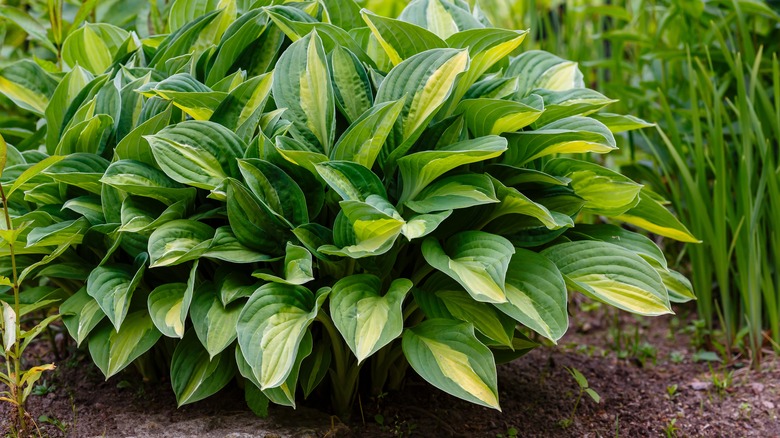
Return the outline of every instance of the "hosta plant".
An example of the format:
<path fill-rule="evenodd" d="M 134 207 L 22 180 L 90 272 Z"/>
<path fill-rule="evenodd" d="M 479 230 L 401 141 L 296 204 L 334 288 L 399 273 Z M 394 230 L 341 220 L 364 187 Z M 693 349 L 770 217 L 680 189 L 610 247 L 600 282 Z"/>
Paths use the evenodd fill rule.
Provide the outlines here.
<path fill-rule="evenodd" d="M 577 65 L 545 52 L 521 50 L 525 32 L 492 28 L 484 16 L 461 1 L 415 0 L 395 19 L 375 15 L 347 0 L 282 4 L 177 0 L 171 7 L 168 34 L 143 38 L 106 24 L 88 23 L 65 41 L 67 73 L 54 75 L 27 60 L 0 71 L 0 90 L 24 108 L 41 115 L 39 137 L 24 151 L 11 148 L 3 183 L 20 185 L 10 198 L 28 248 L 60 251 L 61 260 L 38 272 L 70 296 L 59 307 L 68 330 L 79 344 L 87 344 L 94 361 L 108 378 L 135 362 L 144 374 L 165 366 L 180 405 L 204 399 L 236 378 L 255 412 L 265 413 L 269 402 L 292 407 L 301 396 L 331 396 L 336 413 L 347 415 L 358 392 L 397 388 L 410 368 L 437 388 L 470 402 L 499 409 L 496 363 L 514 360 L 545 339 L 555 343 L 567 330 L 568 289 L 642 316 L 670 313 L 670 302 L 693 298 L 688 281 L 669 269 L 662 253 L 650 239 L 615 225 L 575 225 L 578 216 L 613 218 L 672 238 L 693 239 L 655 195 L 620 174 L 585 159 L 584 153 L 604 154 L 616 149 L 615 133 L 648 126 L 638 118 L 599 112 L 613 100 L 585 87 Z"/>

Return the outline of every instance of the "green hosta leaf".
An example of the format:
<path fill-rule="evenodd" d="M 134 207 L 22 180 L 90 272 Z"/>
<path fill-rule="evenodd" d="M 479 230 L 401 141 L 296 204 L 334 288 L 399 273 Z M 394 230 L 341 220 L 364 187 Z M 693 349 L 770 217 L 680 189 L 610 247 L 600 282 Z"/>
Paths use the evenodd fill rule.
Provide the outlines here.
<path fill-rule="evenodd" d="M 61 304 L 59 310 L 63 321 L 69 333 L 76 341 L 78 347 L 85 340 L 90 333 L 106 315 L 101 309 L 97 301 L 88 294 L 86 287 L 82 287 L 81 289 Z"/>
<path fill-rule="evenodd" d="M 35 278 L 47 277 L 48 278 L 61 278 L 77 280 L 85 282 L 91 270 L 86 266 L 78 262 L 64 262 L 51 264 L 43 268 L 36 274 Z"/>
<path fill-rule="evenodd" d="M 504 162 L 513 165 L 523 165 L 537 158 L 560 153 L 607 153 L 617 149 L 614 137 L 607 127 L 595 120 L 587 117 L 576 116 L 555 121 L 537 130 L 506 134 L 509 144 L 509 149 L 504 155 Z"/>
<path fill-rule="evenodd" d="M 328 56 L 335 101 L 338 107 L 350 123 L 354 123 L 357 119 L 372 107 L 373 101 L 373 94 L 367 72 L 356 55 L 342 46 L 336 46 Z"/>
<path fill-rule="evenodd" d="M 233 263 L 252 263 L 273 260 L 271 256 L 255 251 L 241 244 L 229 226 L 224 226 L 218 228 L 208 248 L 202 255 L 203 257 L 221 260 Z"/>
<path fill-rule="evenodd" d="M 405 205 L 414 211 L 420 213 L 429 213 L 437 211 L 451 210 L 499 202 L 496 196 L 494 187 L 489 176 L 477 174 L 462 174 L 443 178 L 429 185 L 418 194 L 413 201 L 405 201 Z"/>
<path fill-rule="evenodd" d="M 565 277 L 568 285 L 598 300 L 630 312 L 643 315 L 657 315 L 671 313 L 668 294 L 659 275 L 648 262 L 632 252 L 613 244 L 595 241 L 579 241 L 558 244 L 545 249 L 541 254 L 553 261 Z"/>
<path fill-rule="evenodd" d="M 62 59 L 71 67 L 80 66 L 94 74 L 100 74 L 107 70 L 113 63 L 114 57 L 130 35 L 126 30 L 106 23 L 86 23 L 84 26 L 70 33 L 63 43 L 62 48 Z"/>
<path fill-rule="evenodd" d="M 589 239 L 598 240 L 617 245 L 635 253 L 643 258 L 652 264 L 654 262 L 664 267 L 668 265 L 662 250 L 649 238 L 641 234 L 629 231 L 618 226 L 610 224 L 578 224 L 575 229 L 568 231 L 567 236 L 582 236 Z"/>
<path fill-rule="evenodd" d="M 53 53 L 57 53 L 57 49 L 47 36 L 47 32 L 41 23 L 21 9 L 15 8 L 10 6 L 0 5 L 0 17 L 4 18 L 12 22 L 24 30 L 32 40 L 34 40 Z"/>
<path fill-rule="evenodd" d="M 104 216 L 107 222 L 111 224 L 121 224 L 121 207 L 124 200 L 128 195 L 124 192 L 110 185 L 104 183 L 101 190 L 101 204 Z M 110 228 L 103 232 L 103 234 L 107 234 L 115 231 L 115 228 Z M 161 175 L 166 179 L 168 178 L 163 174 Z"/>
<path fill-rule="evenodd" d="M 501 201 L 491 209 L 489 218 L 484 223 L 489 223 L 500 217 L 507 215 L 521 215 L 528 216 L 536 220 L 520 222 L 516 217 L 509 219 L 521 227 L 528 226 L 537 226 L 540 224 L 551 230 L 556 230 L 565 227 L 570 227 L 574 226 L 573 220 L 565 214 L 549 210 L 547 207 L 530 199 L 515 188 L 507 187 L 498 180 L 493 177 L 492 181 L 496 191 L 496 197 Z"/>
<path fill-rule="evenodd" d="M 312 255 L 306 248 L 298 246 L 288 242 L 285 253 L 283 279 L 274 275 L 261 272 L 254 273 L 253 276 L 268 281 L 294 285 L 302 285 L 315 279 L 313 275 Z"/>
<path fill-rule="evenodd" d="M 271 90 L 273 76 L 270 72 L 249 79 L 232 90 L 216 109 L 211 117 L 211 120 L 235 131 L 237 135 L 245 141 L 249 141 L 257 128 L 265 105 Z"/>
<path fill-rule="evenodd" d="M 222 277 L 218 276 L 219 280 L 216 282 L 220 301 L 224 307 L 241 298 L 248 298 L 262 283 L 249 276 L 245 273 L 228 269 L 227 273 Z"/>
<path fill-rule="evenodd" d="M 445 220 L 452 214 L 452 210 L 448 210 L 442 212 L 427 214 L 414 215 L 408 219 L 401 229 L 401 232 L 407 239 L 412 240 L 426 236 L 431 233 Z"/>
<path fill-rule="evenodd" d="M 404 107 L 388 138 L 388 143 L 380 154 L 380 164 L 386 169 L 393 168 L 396 160 L 405 154 L 427 126 L 443 103 L 446 101 L 459 74 L 467 69 L 469 60 L 467 50 L 445 49 L 433 49 L 413 56 L 400 63 L 388 73 L 380 85 L 375 99 L 376 103 L 405 99 Z"/>
<path fill-rule="evenodd" d="M 447 44 L 453 48 L 468 48 L 471 62 L 467 71 L 459 80 L 448 103 L 448 109 L 443 111 L 443 115 L 449 115 L 449 109 L 454 108 L 468 91 L 470 87 L 488 71 L 517 49 L 524 39 L 528 32 L 491 28 L 473 28 L 460 31 L 447 38 Z"/>
<path fill-rule="evenodd" d="M 49 98 L 54 94 L 58 81 L 36 63 L 30 60 L 21 60 L 0 69 L 0 92 L 21 108 L 31 111 L 39 116 L 43 116 L 49 102 Z"/>
<path fill-rule="evenodd" d="M 39 247 L 60 245 L 66 242 L 76 244 L 80 243 L 83 236 L 88 231 L 90 224 L 84 217 L 78 219 L 66 221 L 58 222 L 48 226 L 40 226 L 31 229 L 27 236 L 26 247 L 31 247 L 35 246 Z"/>
<path fill-rule="evenodd" d="M 143 95 L 140 91 L 150 86 L 149 83 L 158 78 L 158 75 L 150 71 L 139 77 L 129 74 L 128 70 L 122 70 L 118 76 L 121 80 L 123 78 L 128 82 L 115 82 L 114 87 L 119 90 L 119 111 L 116 129 L 116 139 L 121 140 L 138 125 L 143 122 L 142 115 L 145 105 L 145 100 Z M 147 113 L 144 116 L 145 120 L 152 115 Z M 160 99 L 155 99 L 158 104 L 163 104 Z"/>
<path fill-rule="evenodd" d="M 693 292 L 691 283 L 683 276 L 675 271 L 668 269 L 664 254 L 656 244 L 646 236 L 632 232 L 611 224 L 601 224 L 595 225 L 579 224 L 576 229 L 569 232 L 567 236 L 588 238 L 614 244 L 637 254 L 649 263 L 658 273 L 667 289 L 670 301 L 675 302 L 686 302 L 696 298 Z"/>
<path fill-rule="evenodd" d="M 268 409 L 270 402 L 268 398 L 254 383 L 250 382 L 252 384 L 245 384 L 245 401 L 254 414 L 261 418 L 267 418 L 269 414 Z M 240 350 L 236 347 L 236 355 L 240 354 Z"/>
<path fill-rule="evenodd" d="M 317 32 L 322 41 L 323 46 L 326 52 L 332 51 L 335 47 L 342 46 L 346 48 L 358 56 L 361 61 L 371 65 L 371 60 L 364 52 L 361 47 L 346 30 L 328 23 L 317 22 L 310 16 L 305 13 L 297 12 L 291 15 L 299 14 L 294 17 L 284 15 L 290 15 L 289 13 L 298 10 L 289 6 L 278 5 L 266 8 L 266 10 L 271 20 L 293 41 L 297 41 L 315 31 Z"/>
<path fill-rule="evenodd" d="M 437 178 L 445 173 L 462 165 L 483 161 L 500 156 L 506 149 L 507 142 L 503 137 L 495 136 L 486 136 L 452 144 L 432 151 L 419 152 L 400 158 L 398 164 L 403 181 L 403 191 L 400 198 L 401 202 L 409 199 L 413 200 L 420 191 Z"/>
<path fill-rule="evenodd" d="M 244 300 L 232 302 L 227 305 L 223 305 L 214 288 L 213 284 L 207 283 L 198 289 L 191 304 L 190 313 L 194 328 L 198 338 L 207 351 L 211 359 L 220 353 L 233 343 L 237 336 L 237 323 L 245 302 Z"/>
<path fill-rule="evenodd" d="M 183 338 L 185 321 L 181 316 L 183 312 L 186 319 L 187 310 L 184 309 L 184 303 L 188 290 L 187 284 L 183 283 L 167 283 L 152 290 L 148 298 L 148 305 L 149 313 L 157 329 L 164 335 L 173 338 Z"/>
<path fill-rule="evenodd" d="M 149 238 L 148 249 L 152 268 L 175 265 L 198 258 L 207 251 L 215 234 L 215 230 L 210 226 L 199 221 L 181 219 L 166 222 L 154 231 Z"/>
<path fill-rule="evenodd" d="M 260 287 L 252 296 L 242 310 L 238 323 L 238 341 L 242 352 L 262 389 L 273 388 L 283 384 L 292 371 L 300 344 L 308 327 L 316 316 L 322 303 L 328 294 L 329 290 L 320 291 L 316 296 L 309 290 L 301 286 L 295 286 L 276 283 L 270 283 Z"/>
<path fill-rule="evenodd" d="M 622 115 L 602 112 L 602 113 L 591 114 L 590 117 L 602 123 L 609 128 L 612 133 L 617 133 L 639 129 L 655 126 L 655 123 L 650 123 L 631 115 Z"/>
<path fill-rule="evenodd" d="M 198 17 L 215 10 L 220 10 L 227 7 L 232 7 L 234 15 L 236 6 L 234 0 L 175 0 L 169 9 L 168 24 L 169 30 L 173 32 L 181 28 L 191 22 Z M 231 18 L 228 22 L 233 21 Z"/>
<path fill-rule="evenodd" d="M 412 56 L 427 50 L 431 49 L 448 47 L 446 43 L 434 33 L 429 31 L 424 28 L 412 23 L 376 15 L 363 8 L 360 14 L 393 64 L 397 65 Z"/>
<path fill-rule="evenodd" d="M 292 121 L 291 131 L 296 138 L 312 145 L 328 154 L 333 144 L 335 129 L 335 106 L 332 85 L 322 41 L 315 30 L 291 45 L 281 56 L 274 71 L 273 95 L 278 107 L 287 109 L 284 116 Z"/>
<path fill-rule="evenodd" d="M 194 189 L 185 187 L 171 179 L 164 173 L 148 164 L 132 160 L 119 160 L 111 164 L 100 181 L 106 185 L 134 195 L 152 198 L 167 204 L 172 204 L 180 200 L 194 198 Z"/>
<path fill-rule="evenodd" d="M 636 205 L 639 201 L 639 195 L 642 185 L 636 183 L 630 179 L 616 172 L 592 163 L 568 158 L 557 158 L 548 162 L 544 167 L 544 171 L 553 175 L 565 177 L 571 180 L 570 185 L 574 190 L 576 194 L 585 200 L 584 208 L 594 213 L 609 216 L 617 216 L 624 213 Z"/>
<path fill-rule="evenodd" d="M 216 53 L 205 81 L 206 85 L 211 86 L 223 79 L 248 47 L 257 41 L 262 35 L 270 33 L 268 26 L 268 18 L 262 9 L 254 9 L 239 16 L 237 20 L 230 25 L 225 32 L 216 49 Z"/>
<path fill-rule="evenodd" d="M 178 73 L 156 84 L 152 88 L 144 89 L 143 94 L 150 98 L 155 95 L 165 100 L 170 101 L 184 112 L 196 120 L 208 120 L 213 114 L 227 96 L 226 92 L 215 91 L 206 86 L 187 73 Z"/>
<path fill-rule="evenodd" d="M 42 258 L 36 262 L 25 267 L 19 275 L 17 281 L 19 284 L 23 283 L 28 276 L 37 269 L 50 263 L 54 260 L 59 257 L 73 245 L 82 241 L 83 236 L 79 234 L 74 234 L 59 244 L 56 248 L 52 249 Z"/>
<path fill-rule="evenodd" d="M 475 329 L 500 345 L 511 347 L 512 343 L 511 337 L 515 329 L 516 323 L 511 318 L 504 316 L 496 308 L 489 304 L 476 301 L 456 282 L 442 273 L 435 273 L 425 283 L 422 290 L 415 290 L 415 300 L 429 318 L 444 318 L 455 319 L 474 324 Z"/>
<path fill-rule="evenodd" d="M 170 178 L 181 183 L 208 190 L 213 190 L 220 185 L 225 178 L 238 176 L 236 159 L 243 156 L 246 146 L 233 132 L 218 124 L 206 121 L 186 121 L 166 128 L 154 135 L 145 137 L 149 144 L 159 165 Z"/>
<path fill-rule="evenodd" d="M 380 255 L 389 251 L 407 223 L 387 200 L 377 195 L 369 195 L 365 202 L 349 200 L 339 202 L 344 216 L 351 226 L 351 232 L 354 238 L 354 244 L 340 249 L 331 245 L 326 245 L 318 249 L 324 254 L 337 255 L 354 258 L 359 258 Z"/>
<path fill-rule="evenodd" d="M 24 192 L 24 200 L 28 202 L 40 205 L 47 205 L 60 204 L 64 202 L 62 190 L 62 186 L 58 183 L 51 182 L 49 183 L 44 183 L 40 184 L 35 187 Z"/>
<path fill-rule="evenodd" d="M 89 339 L 89 350 L 94 362 L 108 379 L 126 367 L 133 361 L 152 347 L 161 336 L 160 332 L 156 329 L 147 311 L 142 310 L 128 314 L 120 330 L 116 332 L 111 324 L 104 323 L 95 328 Z"/>
<path fill-rule="evenodd" d="M 139 233 L 147 235 L 163 224 L 171 220 L 182 219 L 185 215 L 187 206 L 185 200 L 181 200 L 171 205 L 157 215 L 155 209 L 141 209 L 145 212 L 151 212 L 157 218 L 151 217 L 145 217 L 142 213 L 138 216 L 130 218 L 129 222 L 122 219 L 123 224 L 118 230 L 122 232 Z M 122 203 L 123 215 L 125 212 L 125 208 L 132 205 L 139 207 L 137 199 L 129 195 Z M 151 203 L 146 203 L 144 207 L 155 206 Z M 127 211 L 131 216 L 137 212 Z"/>
<path fill-rule="evenodd" d="M 411 281 L 404 279 L 395 279 L 385 294 L 380 296 L 381 280 L 373 275 L 359 274 L 340 279 L 333 287 L 330 300 L 330 313 L 335 325 L 360 363 L 380 349 L 401 335 L 403 328 L 403 316 L 402 307 L 405 296 L 412 287 Z"/>
<path fill-rule="evenodd" d="M 49 104 L 45 110 L 45 116 L 47 124 L 46 139 L 46 149 L 49 153 L 53 153 L 60 138 L 62 125 L 69 106 L 77 96 L 94 78 L 92 74 L 83 68 L 77 66 L 65 75 L 59 83 L 52 96 Z"/>
<path fill-rule="evenodd" d="M 227 194 L 227 209 L 230 226 L 238 241 L 243 245 L 253 250 L 272 255 L 281 254 L 280 245 L 285 237 L 284 231 L 274 219 L 271 212 L 264 210 L 256 199 L 247 188 L 236 180 L 228 179 Z"/>
<path fill-rule="evenodd" d="M 332 160 L 341 160 L 352 161 L 371 169 L 404 106 L 403 99 L 398 101 L 381 103 L 371 108 L 356 119 L 338 140 L 331 154 Z"/>
<path fill-rule="evenodd" d="M 595 112 L 616 101 L 608 98 L 601 94 L 593 90 L 585 88 L 575 88 L 569 90 L 559 91 L 543 90 L 535 90 L 534 94 L 541 96 L 544 102 L 544 111 L 534 125 L 534 127 L 543 126 L 557 120 L 567 117 L 578 115 L 588 115 Z"/>
<path fill-rule="evenodd" d="M 128 196 L 123 200 L 120 213 L 122 225 L 118 230 L 124 232 L 130 232 L 142 229 L 149 225 L 160 212 L 159 206 L 146 200 L 141 201 L 141 199 L 132 196 Z"/>
<path fill-rule="evenodd" d="M 473 325 L 445 319 L 431 319 L 405 331 L 403 337 L 403 351 L 412 368 L 422 377 L 437 388 L 459 398 L 484 406 L 499 409 L 495 362 L 489 349 L 475 337 Z"/>
<path fill-rule="evenodd" d="M 67 129 L 54 150 L 57 155 L 66 155 L 76 153 L 103 154 L 105 144 L 104 140 L 106 135 L 114 125 L 114 120 L 109 116 L 104 114 L 100 114 L 75 124 Z"/>
<path fill-rule="evenodd" d="M 40 161 L 27 168 L 20 174 L 16 178 L 9 188 L 4 189 L 7 198 L 10 198 L 15 191 L 21 188 L 25 188 L 28 182 L 40 174 L 53 164 L 56 163 L 65 158 L 62 156 L 51 156 Z"/>
<path fill-rule="evenodd" d="M 190 330 L 177 345 L 171 361 L 171 383 L 179 406 L 201 400 L 217 392 L 231 381 L 235 373 L 235 364 L 230 354 L 220 354 L 215 357 L 210 355 L 199 342 L 194 333 Z"/>
<path fill-rule="evenodd" d="M 555 176 L 533 169 L 523 168 L 502 164 L 497 163 L 487 166 L 488 173 L 507 186 L 534 188 L 552 186 L 567 186 L 570 181 L 569 179 Z"/>
<path fill-rule="evenodd" d="M 199 263 L 196 259 L 190 271 L 190 275 L 187 283 L 169 283 L 156 287 L 147 298 L 149 312 L 155 325 L 165 336 L 183 338 L 186 319 L 193 297 L 195 286 L 196 274 Z"/>
<path fill-rule="evenodd" d="M 283 406 L 296 407 L 295 398 L 295 390 L 297 386 L 298 376 L 304 359 L 312 353 L 313 343 L 311 332 L 307 330 L 300 342 L 293 366 L 286 380 L 279 386 L 262 390 L 263 394 L 274 403 Z M 259 387 L 259 383 L 254 375 L 251 367 L 243 356 L 241 350 L 237 348 L 235 355 L 239 370 L 243 376 L 251 381 L 254 386 Z"/>
<path fill-rule="evenodd" d="M 312 353 L 301 363 L 300 370 L 300 383 L 304 393 L 304 398 L 307 398 L 322 381 L 328 373 L 332 359 L 331 344 L 320 339 L 313 348 Z"/>
<path fill-rule="evenodd" d="M 206 28 L 220 15 L 220 11 L 211 11 L 189 22 L 168 35 L 157 47 L 155 54 L 149 62 L 149 66 L 153 68 L 162 69 L 168 61 L 181 56 L 191 54 L 193 47 L 199 39 Z"/>
<path fill-rule="evenodd" d="M 454 113 L 463 113 L 468 129 L 476 137 L 501 134 L 507 132 L 515 132 L 537 120 L 543 112 L 544 108 L 538 108 L 514 101 L 497 99 L 480 98 L 463 100 L 456 109 Z"/>
<path fill-rule="evenodd" d="M 504 285 L 509 262 L 515 250 L 511 243 L 503 237 L 479 231 L 466 231 L 457 234 L 448 239 L 444 248 L 433 238 L 426 239 L 422 245 L 422 252 L 425 259 L 430 265 L 457 281 L 477 301 L 493 303 L 502 303 L 507 301 Z"/>
<path fill-rule="evenodd" d="M 319 163 L 327 161 L 328 157 L 311 145 L 289 137 L 285 137 L 277 136 L 274 146 L 276 151 L 286 160 L 299 166 L 304 168 L 316 176 L 315 166 Z"/>
<path fill-rule="evenodd" d="M 351 29 L 359 27 L 363 25 L 360 15 L 360 8 L 354 0 L 323 0 L 323 4 L 326 6 L 331 23 L 343 29 Z"/>
<path fill-rule="evenodd" d="M 343 200 L 360 201 L 364 201 L 370 196 L 374 195 L 383 198 L 387 198 L 387 194 L 381 181 L 377 175 L 362 165 L 355 163 L 344 161 L 329 161 L 318 164 L 316 167 L 318 173 L 322 178 Z"/>
<path fill-rule="evenodd" d="M 146 267 L 146 256 L 140 259 L 140 266 L 136 268 L 126 265 L 99 266 L 92 271 L 87 280 L 86 292 L 97 301 L 103 311 L 109 318 L 117 331 L 122 326 L 128 312 L 133 294 L 141 281 Z"/>
<path fill-rule="evenodd" d="M 657 267 L 651 260 L 650 264 L 653 265 L 656 270 L 659 274 L 667 290 L 670 302 L 683 303 L 696 299 L 691 282 L 683 275 L 676 271 Z"/>
<path fill-rule="evenodd" d="M 568 299 L 565 281 L 555 264 L 545 257 L 533 251 L 517 248 L 510 262 L 507 273 L 505 289 L 508 302 L 494 305 L 500 310 L 522 324 L 554 342 L 561 338 L 565 333 L 568 327 L 567 300 Z"/>
<path fill-rule="evenodd" d="M 306 200 L 304 193 L 292 177 L 291 177 L 280 168 L 270 162 L 258 159 L 239 159 L 238 163 L 240 171 L 243 176 L 247 186 L 257 198 L 270 211 L 291 228 L 309 222 Z"/>
<path fill-rule="evenodd" d="M 538 88 L 556 91 L 561 91 L 584 87 L 583 76 L 579 70 L 576 62 L 567 61 L 548 52 L 537 50 L 533 50 L 525 52 L 513 59 L 505 73 L 504 77 L 515 77 L 519 78 L 518 89 L 524 94 Z"/>
<path fill-rule="evenodd" d="M 101 185 L 100 180 L 110 163 L 105 159 L 95 154 L 81 153 L 74 153 L 65 157 L 60 161 L 48 167 L 43 173 L 56 181 L 75 186 L 96 194 L 101 194 Z"/>
<path fill-rule="evenodd" d="M 145 137 L 157 133 L 168 125 L 171 118 L 172 110 L 170 106 L 167 109 L 145 121 L 139 125 L 122 138 L 115 148 L 115 154 L 121 160 L 133 160 L 142 162 L 156 167 L 157 165 L 150 147 Z"/>
<path fill-rule="evenodd" d="M 513 96 L 517 91 L 517 78 L 506 78 L 491 76 L 478 81 L 469 88 L 464 96 L 467 99 L 485 98 L 494 99 L 504 99 Z"/>
<path fill-rule="evenodd" d="M 635 225 L 656 234 L 683 242 L 696 243 L 701 242 L 671 213 L 660 203 L 643 192 L 639 192 L 639 203 L 632 208 L 620 215 L 614 218 Z"/>
<path fill-rule="evenodd" d="M 444 0 L 414 0 L 405 8 L 399 17 L 401 21 L 412 23 L 425 28 L 429 30 L 443 39 L 447 39 L 453 34 L 466 29 L 482 28 L 484 25 L 466 9 L 464 9 L 452 2 Z"/>

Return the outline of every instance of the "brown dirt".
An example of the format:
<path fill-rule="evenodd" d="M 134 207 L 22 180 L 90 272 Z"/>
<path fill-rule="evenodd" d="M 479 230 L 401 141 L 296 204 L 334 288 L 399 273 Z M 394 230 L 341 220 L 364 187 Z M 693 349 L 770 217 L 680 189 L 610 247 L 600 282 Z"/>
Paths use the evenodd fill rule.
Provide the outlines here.
<path fill-rule="evenodd" d="M 36 418 L 42 415 L 57 419 L 61 427 L 39 421 L 45 435 L 76 437 L 106 436 L 111 437 L 204 437 L 417 436 L 509 437 L 516 431 L 518 436 L 628 437 L 643 436 L 745 436 L 780 437 L 780 359 L 768 355 L 759 371 L 751 370 L 736 362 L 730 366 L 694 361 L 692 317 L 636 318 L 622 314 L 616 321 L 611 313 L 598 309 L 587 312 L 579 311 L 572 318 L 570 331 L 557 347 L 543 346 L 512 363 L 499 366 L 500 401 L 504 412 L 477 407 L 444 394 L 413 376 L 402 391 L 371 399 L 365 399 L 348 426 L 309 405 L 297 409 L 272 408 L 269 419 L 256 418 L 244 405 L 242 391 L 232 385 L 210 399 L 177 409 L 168 383 L 144 383 L 133 370 L 106 381 L 88 359 L 65 361 L 49 379 L 55 390 L 47 395 L 31 397 L 29 409 Z M 571 424 L 564 428 L 561 421 L 569 418 L 579 390 L 565 367 L 574 367 L 582 372 L 602 398 L 600 404 L 583 397 Z M 0 406 L 0 432 L 6 427 L 11 414 L 7 406 Z M 731 381 L 719 388 L 717 382 L 727 380 Z M 617 346 L 616 333 L 622 334 Z"/>

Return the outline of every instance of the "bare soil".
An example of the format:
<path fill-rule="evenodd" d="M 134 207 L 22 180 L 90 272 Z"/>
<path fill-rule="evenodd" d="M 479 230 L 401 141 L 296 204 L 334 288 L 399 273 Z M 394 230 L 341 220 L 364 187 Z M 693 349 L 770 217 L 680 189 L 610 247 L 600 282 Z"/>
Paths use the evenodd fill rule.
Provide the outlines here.
<path fill-rule="evenodd" d="M 503 412 L 477 407 L 444 394 L 413 375 L 402 391 L 363 399 L 348 425 L 322 411 L 323 406 L 303 401 L 296 410 L 272 406 L 269 419 L 255 417 L 244 404 L 242 391 L 234 384 L 207 400 L 177 409 L 169 383 L 145 383 L 133 369 L 106 381 L 86 357 L 64 360 L 47 381 L 50 393 L 30 398 L 29 409 L 34 417 L 48 416 L 48 421 L 37 421 L 45 437 L 284 437 L 361 436 L 376 437 L 411 436 L 428 437 L 451 436 L 476 437 L 615 437 L 672 436 L 687 437 L 780 437 L 780 359 L 768 354 L 759 370 L 748 369 L 746 361 L 736 360 L 727 365 L 717 362 L 697 361 L 698 339 L 692 317 L 682 308 L 677 316 L 638 318 L 597 308 L 589 311 L 575 310 L 569 332 L 557 346 L 543 346 L 512 363 L 499 366 L 499 395 Z M 572 415 L 579 389 L 566 367 L 579 369 L 602 399 L 598 404 L 585 395 Z M 0 405 L 0 431 L 7 430 L 11 415 L 8 405 Z"/>

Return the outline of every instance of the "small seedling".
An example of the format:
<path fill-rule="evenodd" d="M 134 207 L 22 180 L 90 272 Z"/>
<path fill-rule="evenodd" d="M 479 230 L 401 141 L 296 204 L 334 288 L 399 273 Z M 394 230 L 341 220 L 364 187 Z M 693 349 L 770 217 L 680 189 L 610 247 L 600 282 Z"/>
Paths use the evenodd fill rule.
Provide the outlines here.
<path fill-rule="evenodd" d="M 732 385 L 733 381 L 733 371 L 729 371 L 723 374 L 715 373 L 711 365 L 709 367 L 710 371 L 711 379 L 712 384 L 719 396 L 725 396 L 730 389 Z"/>
<path fill-rule="evenodd" d="M 676 425 L 677 418 L 672 418 L 667 424 L 663 430 L 667 438 L 677 438 L 677 433 L 679 429 Z"/>
<path fill-rule="evenodd" d="M 570 373 L 577 383 L 579 390 L 576 400 L 569 418 L 560 420 L 559 425 L 563 428 L 568 428 L 573 422 L 577 408 L 582 398 L 583 394 L 587 394 L 591 399 L 597 403 L 600 403 L 601 397 L 596 391 L 589 387 L 589 384 L 587 379 L 580 371 L 573 367 L 566 367 L 567 371 Z"/>
<path fill-rule="evenodd" d="M 43 380 L 41 384 L 35 385 L 31 393 L 33 395 L 39 396 L 43 396 L 52 393 L 56 390 L 56 385 L 50 384 L 47 380 Z"/>
<path fill-rule="evenodd" d="M 685 357 L 683 353 L 678 351 L 675 351 L 671 352 L 669 357 L 671 362 L 677 364 L 682 363 L 685 359 Z"/>
<path fill-rule="evenodd" d="M 55 427 L 64 434 L 68 434 L 67 433 L 68 426 L 61 421 L 55 417 L 44 415 L 38 417 L 38 423 L 44 423 L 49 424 Z"/>
<path fill-rule="evenodd" d="M 648 361 L 654 365 L 656 364 L 657 352 L 656 347 L 651 344 L 647 342 L 643 342 L 637 349 L 634 354 L 636 358 L 640 361 L 643 367 Z"/>
<path fill-rule="evenodd" d="M 675 398 L 678 394 L 678 385 L 676 384 L 671 384 L 666 387 L 667 394 L 670 400 Z"/>
<path fill-rule="evenodd" d="M 752 411 L 752 407 L 749 403 L 745 402 L 742 402 L 739 406 L 738 408 L 740 413 L 740 417 L 745 419 L 749 419 L 751 416 Z"/>
<path fill-rule="evenodd" d="M 518 437 L 518 433 L 519 433 L 517 429 L 513 427 L 509 427 L 506 432 L 505 434 L 496 434 L 496 438 L 514 438 Z"/>

